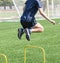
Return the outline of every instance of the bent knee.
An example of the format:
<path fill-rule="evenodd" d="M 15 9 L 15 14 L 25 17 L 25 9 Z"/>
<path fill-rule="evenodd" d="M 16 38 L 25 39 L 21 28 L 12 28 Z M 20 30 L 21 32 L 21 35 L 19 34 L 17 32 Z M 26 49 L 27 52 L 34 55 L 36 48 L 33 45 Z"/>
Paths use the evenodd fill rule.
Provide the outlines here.
<path fill-rule="evenodd" d="M 44 28 L 42 28 L 41 32 L 45 31 L 44 30 Z"/>
<path fill-rule="evenodd" d="M 39 29 L 39 32 L 43 32 L 44 30 L 43 26 L 42 28 L 41 26 Z"/>
<path fill-rule="evenodd" d="M 43 32 L 44 31 L 44 27 L 39 23 L 38 23 L 33 27 L 38 29 L 38 32 Z"/>

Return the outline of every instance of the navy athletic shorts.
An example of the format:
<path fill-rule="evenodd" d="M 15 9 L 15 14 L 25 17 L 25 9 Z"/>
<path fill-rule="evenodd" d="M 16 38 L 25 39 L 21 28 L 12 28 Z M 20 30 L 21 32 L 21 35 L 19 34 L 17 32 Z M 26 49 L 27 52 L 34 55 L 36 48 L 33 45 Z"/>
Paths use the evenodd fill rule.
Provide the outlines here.
<path fill-rule="evenodd" d="M 20 21 L 22 26 L 23 26 L 24 30 L 25 28 L 29 28 L 29 29 L 33 27 L 33 26 L 37 24 L 36 20 L 34 18 L 34 20 L 29 22 L 25 21 L 20 20 L 22 21 Z"/>

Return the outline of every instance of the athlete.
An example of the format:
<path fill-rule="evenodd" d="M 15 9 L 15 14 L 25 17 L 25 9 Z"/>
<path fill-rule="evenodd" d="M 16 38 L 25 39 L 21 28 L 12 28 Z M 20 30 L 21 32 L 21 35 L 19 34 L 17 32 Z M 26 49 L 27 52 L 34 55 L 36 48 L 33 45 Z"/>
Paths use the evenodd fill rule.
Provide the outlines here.
<path fill-rule="evenodd" d="M 43 11 L 43 6 L 41 0 L 27 0 L 25 3 L 25 5 L 23 13 L 21 17 L 21 18 L 20 22 L 23 28 L 18 28 L 18 37 L 20 40 L 22 36 L 25 32 L 26 36 L 26 38 L 29 42 L 30 40 L 30 36 L 31 32 L 43 32 L 44 30 L 43 26 L 35 20 L 35 16 L 38 10 L 40 14 L 46 19 L 53 24 L 56 24 L 54 20 L 52 20 L 47 16 L 46 15 Z"/>

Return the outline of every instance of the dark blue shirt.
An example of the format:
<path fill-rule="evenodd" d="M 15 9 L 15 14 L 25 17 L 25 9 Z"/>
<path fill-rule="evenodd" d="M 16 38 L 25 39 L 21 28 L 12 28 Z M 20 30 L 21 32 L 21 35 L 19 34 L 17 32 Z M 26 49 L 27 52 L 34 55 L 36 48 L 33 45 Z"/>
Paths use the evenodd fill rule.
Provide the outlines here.
<path fill-rule="evenodd" d="M 29 22 L 34 20 L 35 19 L 35 15 L 37 12 L 39 7 L 40 9 L 42 6 L 42 4 L 40 0 L 27 0 L 25 4 L 25 9 L 21 17 L 21 20 L 24 21 L 28 21 Z"/>

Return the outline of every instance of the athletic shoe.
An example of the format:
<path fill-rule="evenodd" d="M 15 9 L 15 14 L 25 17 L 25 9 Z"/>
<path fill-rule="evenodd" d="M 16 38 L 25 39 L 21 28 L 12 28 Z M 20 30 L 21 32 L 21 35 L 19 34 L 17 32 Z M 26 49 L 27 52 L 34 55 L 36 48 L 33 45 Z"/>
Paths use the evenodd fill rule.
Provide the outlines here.
<path fill-rule="evenodd" d="M 22 28 L 18 28 L 18 38 L 21 39 L 21 38 L 24 33 Z"/>
<path fill-rule="evenodd" d="M 30 31 L 27 27 L 25 30 L 26 36 L 26 38 L 29 42 L 30 40 Z"/>

